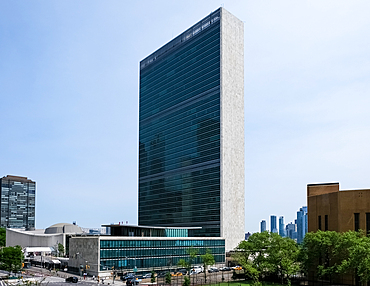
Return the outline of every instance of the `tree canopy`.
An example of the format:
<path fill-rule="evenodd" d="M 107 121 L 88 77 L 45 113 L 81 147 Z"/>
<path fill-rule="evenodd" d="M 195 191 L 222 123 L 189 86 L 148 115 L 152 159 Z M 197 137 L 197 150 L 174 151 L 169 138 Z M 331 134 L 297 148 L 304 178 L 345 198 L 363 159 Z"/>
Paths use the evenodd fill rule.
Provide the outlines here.
<path fill-rule="evenodd" d="M 304 239 L 300 253 L 299 259 L 302 264 L 302 271 L 307 274 L 309 271 L 313 271 L 319 278 L 327 278 L 333 275 L 344 274 L 357 274 L 362 282 L 368 281 L 370 278 L 370 238 L 366 236 L 364 232 L 360 231 L 359 232 L 351 231 L 340 233 L 333 231 L 320 231 L 313 233 L 307 233 Z"/>
<path fill-rule="evenodd" d="M 289 238 L 283 238 L 275 233 L 264 232 L 260 233 L 255 233 L 250 236 L 248 240 L 241 242 L 236 249 L 235 257 L 239 264 L 244 268 L 247 275 L 255 281 L 262 278 L 271 277 L 279 278 L 282 282 L 287 278 L 289 281 L 290 276 L 296 273 L 299 269 L 299 264 L 297 260 L 299 250 L 295 241 Z"/>
<path fill-rule="evenodd" d="M 15 273 L 20 271 L 22 268 L 22 264 L 24 260 L 24 257 L 21 246 L 15 246 L 13 247 L 3 247 L 0 251 L 0 268 L 6 271 Z"/>

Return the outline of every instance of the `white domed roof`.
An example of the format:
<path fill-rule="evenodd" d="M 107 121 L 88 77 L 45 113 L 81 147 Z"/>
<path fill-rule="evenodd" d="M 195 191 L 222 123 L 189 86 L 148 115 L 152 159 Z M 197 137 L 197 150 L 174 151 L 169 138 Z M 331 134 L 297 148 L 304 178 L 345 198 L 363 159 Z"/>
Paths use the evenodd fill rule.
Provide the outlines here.
<path fill-rule="evenodd" d="M 67 223 L 57 223 L 45 229 L 45 234 L 49 234 L 66 233 L 79 233 L 77 234 L 83 233 L 82 229 L 78 226 L 73 224 Z"/>

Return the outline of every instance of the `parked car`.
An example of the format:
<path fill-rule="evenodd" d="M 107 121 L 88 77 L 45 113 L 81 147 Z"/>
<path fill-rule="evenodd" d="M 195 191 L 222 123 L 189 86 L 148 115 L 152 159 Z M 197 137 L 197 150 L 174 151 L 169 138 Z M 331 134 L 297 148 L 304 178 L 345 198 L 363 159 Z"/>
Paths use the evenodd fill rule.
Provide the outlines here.
<path fill-rule="evenodd" d="M 66 277 L 65 282 L 69 282 L 76 283 L 78 282 L 78 277 L 74 276 L 72 276 L 67 278 Z"/>
<path fill-rule="evenodd" d="M 188 271 L 184 268 L 180 269 L 177 271 L 180 272 L 184 275 L 187 275 Z"/>
<path fill-rule="evenodd" d="M 139 284 L 140 280 L 139 280 L 135 278 L 131 279 L 127 279 L 126 284 L 128 286 L 140 285 Z"/>
<path fill-rule="evenodd" d="M 130 279 L 135 279 L 136 278 L 135 275 L 131 274 L 127 274 L 129 275 L 123 276 L 121 278 L 122 281 L 126 281 Z"/>
<path fill-rule="evenodd" d="M 218 272 L 219 272 L 219 269 L 215 267 L 211 267 L 208 271 L 209 273 Z"/>
<path fill-rule="evenodd" d="M 159 274 L 158 272 L 157 278 L 164 278 L 166 276 L 166 272 L 160 272 Z"/>

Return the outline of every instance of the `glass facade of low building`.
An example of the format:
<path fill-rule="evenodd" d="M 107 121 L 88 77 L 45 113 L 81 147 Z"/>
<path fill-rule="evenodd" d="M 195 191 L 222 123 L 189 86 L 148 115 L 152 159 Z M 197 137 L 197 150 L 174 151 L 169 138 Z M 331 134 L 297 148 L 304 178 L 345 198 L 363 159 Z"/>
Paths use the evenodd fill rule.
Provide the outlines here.
<path fill-rule="evenodd" d="M 202 226 L 191 235 L 205 237 L 220 237 L 220 93 L 220 11 L 217 10 L 141 62 L 140 69 L 139 150 L 139 225 L 191 227 Z"/>
<path fill-rule="evenodd" d="M 0 207 L 1 211 L 0 226 L 6 228 L 24 228 L 28 230 L 34 229 L 35 225 L 35 201 L 36 183 L 26 177 L 11 176 L 9 175 L 0 179 L 1 200 Z"/>
<path fill-rule="evenodd" d="M 188 251 L 191 246 L 198 250 L 198 255 L 193 264 L 201 264 L 200 255 L 205 254 L 208 249 L 214 256 L 216 264 L 221 263 L 225 263 L 225 239 L 170 239 L 143 239 L 137 240 L 133 239 L 127 240 L 118 239 L 114 240 L 106 240 L 101 236 L 100 243 L 100 271 L 108 269 L 119 269 L 128 270 L 132 269 L 136 266 L 139 270 L 142 269 L 176 268 L 180 259 L 188 260 L 189 256 Z"/>

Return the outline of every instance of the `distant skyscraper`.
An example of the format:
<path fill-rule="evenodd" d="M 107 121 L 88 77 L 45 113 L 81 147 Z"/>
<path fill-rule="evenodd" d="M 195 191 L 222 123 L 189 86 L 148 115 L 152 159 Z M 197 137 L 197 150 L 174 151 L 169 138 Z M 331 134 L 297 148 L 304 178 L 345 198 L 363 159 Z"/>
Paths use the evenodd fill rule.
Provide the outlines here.
<path fill-rule="evenodd" d="M 295 240 L 297 238 L 296 225 L 291 222 L 290 223 L 286 225 L 286 236 L 290 238 Z"/>
<path fill-rule="evenodd" d="M 281 237 L 285 237 L 285 229 L 284 218 L 285 217 L 281 216 L 279 218 L 279 234 Z"/>
<path fill-rule="evenodd" d="M 245 234 L 245 240 L 248 240 L 251 235 L 251 234 L 252 233 L 248 232 L 246 233 Z"/>
<path fill-rule="evenodd" d="M 277 217 L 275 215 L 271 215 L 270 218 L 270 228 L 271 226 L 270 230 L 271 232 L 276 233 L 278 232 L 277 227 Z"/>
<path fill-rule="evenodd" d="M 203 227 L 193 231 L 192 235 L 199 237 L 224 237 L 227 251 L 233 249 L 244 237 L 244 100 L 244 23 L 224 9 L 220 8 L 194 25 L 140 62 L 139 147 L 139 225 L 152 226 Z"/>
<path fill-rule="evenodd" d="M 266 231 L 266 221 L 264 220 L 262 220 L 260 224 L 260 229 L 261 233 L 265 231 Z"/>
<path fill-rule="evenodd" d="M 303 206 L 297 213 L 297 243 L 302 243 L 305 235 L 307 232 L 307 206 Z"/>
<path fill-rule="evenodd" d="M 35 228 L 35 197 L 36 183 L 26 177 L 22 177 L 8 175 L 0 179 L 1 200 L 0 204 L 1 208 L 1 213 L 0 226 L 6 228 L 24 228 L 27 230 L 31 230 Z"/>

